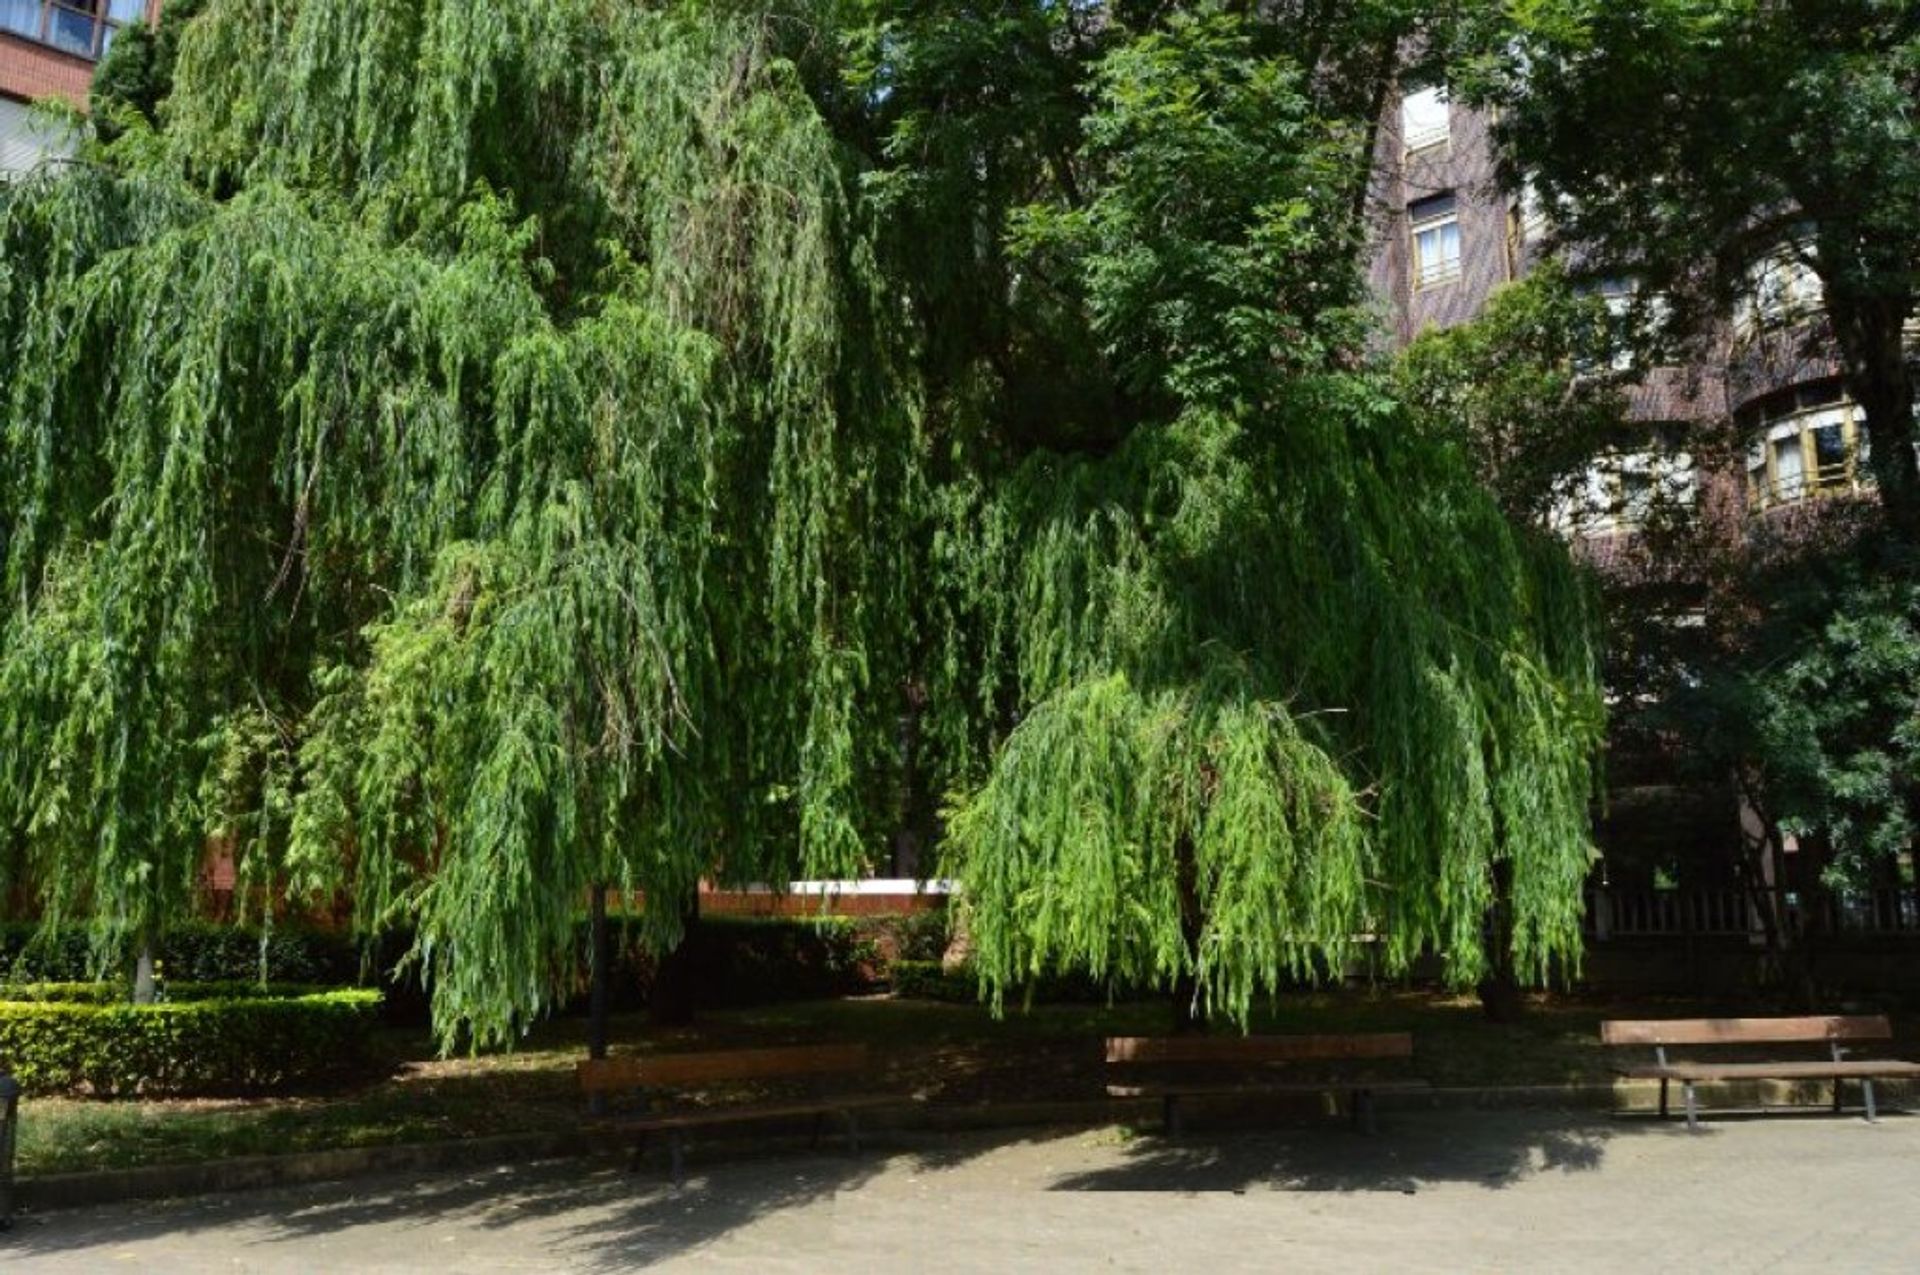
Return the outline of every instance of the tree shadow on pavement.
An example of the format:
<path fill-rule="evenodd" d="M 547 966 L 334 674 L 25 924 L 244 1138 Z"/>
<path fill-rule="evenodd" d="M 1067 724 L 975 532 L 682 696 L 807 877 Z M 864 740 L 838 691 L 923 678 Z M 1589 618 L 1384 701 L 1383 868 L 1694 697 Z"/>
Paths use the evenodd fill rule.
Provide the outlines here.
<path fill-rule="evenodd" d="M 1525 1112 L 1392 1113 L 1382 1116 L 1378 1133 L 1370 1135 L 1327 1122 L 1306 1126 L 1227 1132 L 1210 1125 L 1177 1140 L 1153 1132 L 1129 1140 L 1116 1150 L 1115 1163 L 1060 1177 L 1051 1189 L 1069 1191 L 1155 1191 L 1178 1192 L 1267 1190 L 1414 1193 L 1427 1184 L 1454 1183 L 1501 1189 L 1541 1174 L 1593 1171 L 1601 1166 L 1607 1142 L 1615 1136 L 1653 1130 L 1653 1126 L 1624 1126 L 1601 1113 Z"/>
<path fill-rule="evenodd" d="M 833 1224 L 833 1211 L 906 1208 L 949 1191 L 1271 1191 L 1410 1192 L 1440 1181 L 1503 1188 L 1538 1174 L 1591 1170 L 1601 1163 L 1607 1141 L 1635 1128 L 1598 1113 L 1387 1112 L 1372 1137 L 1330 1120 L 1279 1127 L 1263 1122 L 1208 1129 L 1176 1141 L 1115 1128 L 1055 1127 L 957 1134 L 884 1132 L 866 1153 L 808 1152 L 750 1137 L 694 1143 L 685 1187 L 672 1188 L 657 1157 L 632 1172 L 610 1156 L 246 1192 L 219 1197 L 120 1205 L 30 1217 L 0 1242 L 0 1252 L 66 1262 L 81 1271 L 108 1257 L 147 1252 L 217 1260 L 213 1250 L 245 1253 L 247 1264 L 299 1269 L 312 1244 L 324 1242 L 330 1269 L 432 1269 L 443 1252 L 449 1268 L 485 1264 L 488 1235 L 501 1231 L 499 1255 L 536 1253 L 556 1270 L 626 1271 L 700 1253 L 704 1247 L 785 1213 L 793 1226 Z M 195 1269 L 152 1261 L 148 1269 Z"/>

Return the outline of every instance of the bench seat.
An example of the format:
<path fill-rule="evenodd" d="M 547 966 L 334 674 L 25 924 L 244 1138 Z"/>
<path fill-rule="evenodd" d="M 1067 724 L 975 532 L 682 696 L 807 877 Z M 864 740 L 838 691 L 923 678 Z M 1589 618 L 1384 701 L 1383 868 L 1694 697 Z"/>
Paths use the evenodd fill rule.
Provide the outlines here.
<path fill-rule="evenodd" d="M 1373 1033 L 1353 1035 L 1113 1037 L 1104 1042 L 1108 1072 L 1107 1095 L 1117 1098 L 1158 1098 L 1162 1104 L 1164 1133 L 1177 1137 L 1182 1132 L 1181 1101 L 1188 1098 L 1306 1094 L 1347 1094 L 1350 1116 L 1372 1133 L 1374 1095 L 1379 1092 L 1423 1090 L 1427 1082 L 1416 1078 L 1374 1075 L 1374 1065 L 1383 1060 L 1408 1060 L 1414 1054 L 1411 1036 L 1406 1033 Z M 1364 1070 L 1312 1078 L 1268 1071 L 1277 1064 L 1319 1064 L 1321 1069 L 1358 1063 Z M 1189 1070 L 1187 1077 L 1153 1073 L 1170 1067 L 1205 1068 L 1198 1075 Z M 1237 1068 L 1242 1074 L 1229 1079 L 1216 1075 L 1220 1068 Z"/>
<path fill-rule="evenodd" d="M 1704 1082 L 1747 1079 L 1816 1080 L 1886 1078 L 1920 1078 L 1920 1063 L 1898 1060 L 1787 1061 L 1769 1062 L 1727 1062 L 1707 1060 L 1621 1066 L 1614 1068 L 1616 1074 L 1629 1078 Z"/>
<path fill-rule="evenodd" d="M 1860 1084 L 1866 1120 L 1876 1120 L 1874 1080 L 1920 1078 L 1920 1061 L 1847 1057 L 1854 1042 L 1892 1040 L 1891 1022 L 1883 1015 L 1815 1015 L 1789 1018 L 1728 1018 L 1602 1021 L 1601 1038 L 1604 1045 L 1652 1047 L 1655 1057 L 1651 1062 L 1614 1066 L 1615 1073 L 1624 1077 L 1660 1081 L 1659 1115 L 1666 1118 L 1670 1083 L 1682 1086 L 1689 1130 L 1699 1131 L 1699 1114 L 1695 1089 L 1696 1083 L 1750 1079 L 1822 1081 L 1832 1084 L 1834 1113 L 1842 1110 L 1841 1083 L 1854 1080 Z M 1827 1047 L 1828 1058 L 1788 1058 L 1760 1061 L 1671 1057 L 1669 1047 L 1748 1047 L 1792 1044 Z"/>
<path fill-rule="evenodd" d="M 825 1098 L 787 1102 L 749 1103 L 605 1117 L 589 1121 L 589 1127 L 632 1132 L 661 1131 L 823 1114 L 901 1104 L 903 1099 L 887 1095 L 856 1095 L 842 1098 Z"/>
<path fill-rule="evenodd" d="M 1416 1079 L 1388 1079 L 1342 1078 L 1322 1082 L 1272 1081 L 1169 1083 L 1110 1084 L 1106 1088 L 1107 1096 L 1119 1098 L 1161 1098 L 1169 1096 L 1245 1096 L 1265 1094 L 1319 1094 L 1358 1091 L 1373 1093 L 1429 1090 L 1429 1082 Z"/>
<path fill-rule="evenodd" d="M 854 1045 L 794 1046 L 712 1052 L 590 1059 L 577 1067 L 581 1088 L 595 1105 L 586 1127 L 634 1135 L 636 1167 L 648 1133 L 665 1133 L 670 1146 L 672 1179 L 677 1186 L 682 1181 L 684 1133 L 692 1129 L 805 1116 L 815 1116 L 815 1139 L 820 1135 L 820 1118 L 833 1114 L 845 1120 L 848 1148 L 859 1152 L 859 1111 L 910 1101 L 900 1095 L 869 1091 L 849 1092 L 847 1087 L 860 1081 L 869 1068 L 866 1046 Z M 712 1105 L 660 1105 L 668 1091 L 746 1082 L 786 1085 L 803 1082 L 812 1093 L 765 1096 L 762 1100 Z M 638 1111 L 608 1113 L 604 1109 L 609 1098 L 625 1093 L 640 1099 Z"/>

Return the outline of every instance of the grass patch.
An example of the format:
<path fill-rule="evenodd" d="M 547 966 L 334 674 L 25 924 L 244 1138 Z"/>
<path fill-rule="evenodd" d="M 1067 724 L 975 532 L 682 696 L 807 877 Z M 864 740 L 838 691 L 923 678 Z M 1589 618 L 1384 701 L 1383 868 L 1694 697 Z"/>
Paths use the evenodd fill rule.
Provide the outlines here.
<path fill-rule="evenodd" d="M 23 1104 L 18 1168 L 26 1176 L 283 1152 L 405 1143 L 567 1128 L 582 1113 L 572 1070 L 585 1053 L 585 1021 L 559 1018 L 540 1025 L 514 1053 L 439 1060 L 421 1033 L 386 1033 L 380 1042 L 393 1066 L 383 1079 L 323 1096 L 229 1101 L 102 1101 L 35 1099 Z M 1171 1029 L 1167 1004 L 1043 1005 L 996 1020 L 980 1005 L 860 997 L 713 1011 L 691 1030 L 655 1032 L 641 1015 L 616 1016 L 612 1025 L 616 1053 L 856 1040 L 869 1043 L 885 1073 L 875 1083 L 944 1104 L 1094 1099 L 1103 1093 L 1100 1037 L 1115 1034 L 1159 1034 Z M 1490 1024 L 1473 998 L 1385 990 L 1293 996 L 1257 1014 L 1251 1028 L 1264 1034 L 1413 1031 L 1417 1058 L 1412 1071 L 1439 1086 L 1511 1086 L 1605 1081 L 1611 1060 L 1596 1039 L 1601 1018 L 1698 1016 L 1730 1012 L 1727 1005 L 1691 1001 L 1619 1002 L 1539 996 L 1519 1025 Z M 1920 1028 L 1910 1015 L 1895 1026 L 1904 1053 Z"/>

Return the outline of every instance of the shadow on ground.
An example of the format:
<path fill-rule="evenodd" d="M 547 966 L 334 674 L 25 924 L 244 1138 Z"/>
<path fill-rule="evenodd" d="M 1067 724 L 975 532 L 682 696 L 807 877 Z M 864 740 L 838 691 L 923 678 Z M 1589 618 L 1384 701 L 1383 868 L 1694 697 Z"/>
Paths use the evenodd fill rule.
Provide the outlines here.
<path fill-rule="evenodd" d="M 29 1217 L 0 1242 L 0 1252 L 84 1262 L 158 1243 L 185 1248 L 210 1231 L 241 1235 L 248 1250 L 269 1261 L 280 1243 L 318 1240 L 431 1267 L 435 1245 L 510 1227 L 569 1269 L 624 1271 L 696 1253 L 709 1243 L 782 1212 L 823 1205 L 843 1209 L 884 1208 L 894 1201 L 969 1192 L 1074 1191 L 1198 1192 L 1307 1191 L 1415 1193 L 1431 1184 L 1462 1183 L 1500 1190 L 1536 1176 L 1599 1168 L 1611 1138 L 1686 1135 L 1677 1128 L 1589 1113 L 1493 1112 L 1387 1113 L 1374 1137 L 1330 1121 L 1263 1124 L 1254 1132 L 1203 1125 L 1178 1142 L 1116 1128 L 949 1134 L 895 1132 L 859 1156 L 739 1139 L 693 1145 L 686 1187 L 672 1189 L 656 1156 L 634 1173 L 607 1157 L 431 1175 L 418 1181 L 387 1178 L 192 1200 L 123 1205 Z"/>

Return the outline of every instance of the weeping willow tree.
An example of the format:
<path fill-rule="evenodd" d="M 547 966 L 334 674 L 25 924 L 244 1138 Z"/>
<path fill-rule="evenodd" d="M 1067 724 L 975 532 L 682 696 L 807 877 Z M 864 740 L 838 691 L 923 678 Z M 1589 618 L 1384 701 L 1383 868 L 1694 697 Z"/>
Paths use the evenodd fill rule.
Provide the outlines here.
<path fill-rule="evenodd" d="M 948 845 L 990 993 L 1061 968 L 1185 988 L 1199 1013 L 1236 1018 L 1292 975 L 1325 973 L 1370 934 L 1392 969 L 1435 947 L 1460 982 L 1511 956 L 1533 971 L 1574 952 L 1598 705 L 1582 590 L 1562 552 L 1514 533 L 1456 455 L 1410 427 L 1373 359 L 1357 260 L 1371 136 L 1412 0 L 1269 6 L 1045 3 L 607 4 L 600 0 L 205 0 L 167 48 L 174 81 L 113 115 L 114 142 L 0 194 L 0 555 L 9 604 L 0 633 L 0 820 L 46 920 L 90 918 L 105 960 L 179 913 L 209 840 L 232 850 L 251 899 L 346 898 L 364 931 L 410 928 L 443 1040 L 506 1041 L 568 985 L 575 914 L 596 883 L 645 891 L 653 941 L 667 949 L 695 880 L 855 872 L 900 802 L 897 750 L 951 800 Z"/>
<path fill-rule="evenodd" d="M 1390 77 L 1411 6 L 1347 3 L 1270 18 L 1233 5 L 1117 6 L 1099 22 L 1043 7 L 1019 40 L 952 7 L 916 26 L 904 16 L 873 64 L 895 114 L 881 195 L 924 242 L 958 187 L 973 203 L 952 232 L 952 276 L 916 290 L 931 326 L 1009 333 L 960 351 L 929 333 L 933 429 L 974 460 L 942 489 L 929 721 L 958 795 L 948 810 L 950 845 L 983 984 L 992 999 L 1050 972 L 1087 971 L 1117 986 L 1172 986 L 1195 1017 L 1245 1021 L 1255 998 L 1342 969 L 1363 937 L 1389 974 L 1434 950 L 1454 983 L 1471 985 L 1502 964 L 1537 977 L 1579 954 L 1580 887 L 1592 860 L 1588 805 L 1602 721 L 1585 588 L 1561 548 L 1513 529 L 1455 451 L 1413 426 L 1371 355 L 1363 284 L 1364 190 L 1385 80 L 1335 74 L 1348 66 Z M 1076 399 L 1034 394 L 1025 356 L 1075 350 Z M 975 99 L 979 120 L 951 120 L 954 67 L 987 77 Z M 1072 123 L 1007 135 L 1000 123 L 1024 108 L 1031 118 Z M 1046 73 L 1061 56 L 1082 59 L 1081 75 Z M 984 278 L 996 295 L 964 321 Z M 980 225 L 1003 228 L 982 260 Z"/>
<path fill-rule="evenodd" d="M 0 192 L 1 548 L 8 605 L 0 632 L 0 817 L 47 923 L 87 918 L 103 961 L 152 939 L 186 904 L 209 841 L 232 852 L 248 898 L 348 898 L 363 929 L 410 928 L 443 1040 L 505 1041 L 564 991 L 576 965 L 574 920 L 594 884 L 645 891 L 653 941 L 668 948 L 696 881 L 858 871 L 868 812 L 884 799 L 906 517 L 916 466 L 910 396 L 894 380 L 875 281 L 838 146 L 762 13 L 721 4 L 608 5 L 595 0 L 209 0 L 178 33 L 177 72 L 154 127 L 125 112 L 113 144 Z"/>

